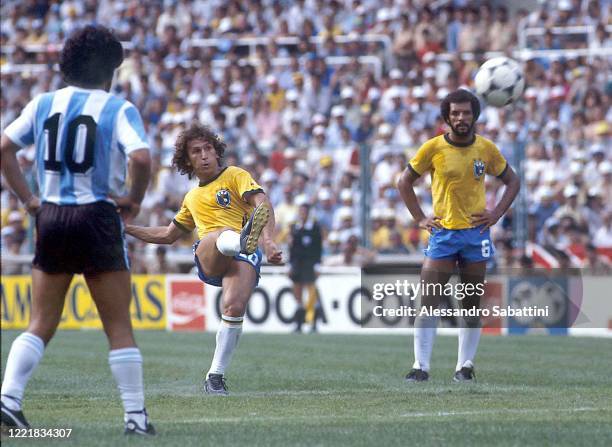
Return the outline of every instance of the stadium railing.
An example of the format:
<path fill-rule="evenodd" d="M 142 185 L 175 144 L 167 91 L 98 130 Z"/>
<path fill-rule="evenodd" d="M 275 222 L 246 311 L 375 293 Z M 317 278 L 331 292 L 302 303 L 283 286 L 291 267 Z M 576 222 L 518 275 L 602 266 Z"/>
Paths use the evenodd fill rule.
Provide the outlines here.
<path fill-rule="evenodd" d="M 440 53 L 436 55 L 436 60 L 450 62 L 458 55 L 464 60 L 469 61 L 479 58 L 486 60 L 494 57 L 511 55 L 513 58 L 524 61 L 535 58 L 556 58 L 583 57 L 612 56 L 612 48 L 592 48 L 570 49 L 546 50 L 537 50 L 525 48 L 526 49 L 518 49 L 507 52 L 499 51 L 490 51 L 483 53 L 466 52 L 462 53 Z"/>
<path fill-rule="evenodd" d="M 267 45 L 272 42 L 281 47 L 296 47 L 301 42 L 301 38 L 290 36 L 284 37 L 243 37 L 234 39 L 228 38 L 194 39 L 191 40 L 191 45 L 197 47 L 212 47 L 219 48 L 223 42 L 231 41 L 232 47 L 246 47 L 251 58 L 256 56 L 256 49 L 258 45 Z M 340 44 L 352 42 L 371 43 L 377 43 L 381 44 L 385 55 L 384 59 L 387 66 L 392 63 L 392 42 L 389 36 L 382 34 L 371 34 L 357 35 L 350 34 L 346 35 L 340 35 L 333 38 L 336 43 Z M 324 44 L 327 39 L 319 36 L 314 36 L 309 38 L 309 42 L 317 45 L 319 49 Z"/>
<path fill-rule="evenodd" d="M 540 43 L 530 38 L 543 36 L 549 29 L 553 35 L 562 36 L 574 36 L 578 38 L 578 40 L 572 39 L 573 42 L 579 42 L 590 46 L 594 39 L 596 27 L 592 25 L 583 25 L 579 26 L 558 26 L 549 28 L 543 27 L 519 27 L 518 32 L 518 44 L 521 49 L 527 48 L 534 44 Z M 612 25 L 606 25 L 606 31 L 610 33 L 612 30 Z"/>
<path fill-rule="evenodd" d="M 383 76 L 383 64 L 379 57 L 372 55 L 365 55 L 357 57 L 357 59 L 361 65 L 371 65 L 374 71 L 373 72 L 376 78 L 379 79 Z M 327 56 L 325 59 L 326 64 L 334 66 L 348 64 L 353 58 L 349 56 Z M 276 67 L 289 66 L 291 62 L 291 58 L 287 57 L 276 57 L 271 59 L 272 66 Z M 213 69 L 218 70 L 227 67 L 231 63 L 225 59 L 219 59 L 211 61 Z M 250 64 L 258 67 L 261 63 L 260 59 L 256 57 L 250 58 L 240 59 L 241 61 L 245 61 Z M 184 67 L 200 66 L 200 61 L 187 61 L 180 64 Z M 173 68 L 167 64 L 166 64 L 166 68 Z"/>
<path fill-rule="evenodd" d="M 56 64 L 49 66 L 49 64 L 17 64 L 5 63 L 0 69 L 1 74 L 29 73 L 31 74 L 44 72 L 51 68 L 54 72 L 59 72 L 59 66 Z M 358 62 L 363 65 L 368 65 L 372 67 L 374 76 L 379 80 L 383 74 L 383 64 L 379 57 L 371 55 L 364 55 L 357 58 Z M 345 65 L 352 61 L 352 57 L 346 56 L 329 56 L 324 59 L 328 65 L 336 66 Z M 290 58 L 284 57 L 279 57 L 271 59 L 271 64 L 275 67 L 289 66 L 290 62 Z M 229 60 L 212 60 L 213 70 L 221 70 L 229 65 Z M 180 64 L 183 68 L 200 67 L 200 61 L 186 61 Z M 249 59 L 248 63 L 257 66 L 261 63 L 258 59 Z M 166 68 L 172 69 L 174 66 L 170 63 L 165 63 Z"/>
<path fill-rule="evenodd" d="M 301 40 L 299 37 L 247 37 L 233 38 L 230 37 L 226 38 L 194 39 L 186 39 L 187 43 L 195 47 L 202 47 L 225 48 L 230 41 L 232 48 L 243 47 L 247 50 L 244 59 L 256 60 L 256 48 L 260 45 L 266 45 L 273 41 L 277 46 L 290 47 L 297 47 Z M 389 36 L 381 34 L 373 34 L 355 35 L 349 34 L 334 37 L 334 41 L 340 44 L 349 42 L 372 43 L 377 43 L 381 44 L 384 55 L 384 64 L 389 67 L 393 62 L 392 47 L 392 42 Z M 18 46 L 27 53 L 32 53 L 59 52 L 61 49 L 61 45 L 53 43 L 51 44 L 26 44 Z M 0 52 L 4 55 L 12 54 L 17 47 L 16 45 L 6 45 L 1 48 Z M 312 43 L 320 47 L 327 39 L 319 36 L 313 36 L 308 40 Z M 124 47 L 128 52 L 134 48 L 132 42 L 122 42 Z M 26 64 L 36 66 L 41 65 L 46 68 L 48 64 Z M 214 60 L 213 62 L 221 62 L 220 66 L 223 66 L 224 60 Z M 382 73 L 382 69 L 377 71 Z M 282 61 L 278 63 L 286 63 Z"/>
<path fill-rule="evenodd" d="M 440 53 L 436 55 L 436 61 L 451 61 L 458 55 L 464 60 L 473 60 L 477 58 L 486 59 L 509 54 L 513 57 L 520 60 L 526 60 L 537 58 L 580 57 L 585 56 L 589 57 L 612 56 L 612 48 L 549 49 L 545 50 L 540 50 L 525 48 L 518 48 L 507 52 L 497 51 L 491 51 L 483 53 L 468 52 L 458 53 Z M 29 73 L 40 73 L 50 69 L 50 64 L 41 63 L 17 64 L 6 62 L 0 67 L 0 74 Z M 374 70 L 374 74 L 379 80 L 382 75 L 384 67 L 390 67 L 386 60 L 383 63 L 377 55 L 365 55 L 357 57 L 360 64 L 371 65 Z M 342 65 L 348 63 L 353 59 L 349 56 L 329 56 L 324 59 L 329 65 Z M 23 47 L 30 51 L 57 51 L 57 44 L 50 45 L 27 45 Z M 271 60 L 273 66 L 289 66 L 290 57 L 278 57 Z M 230 63 L 226 60 L 216 59 L 212 61 L 213 69 L 222 69 Z M 198 66 L 201 61 L 187 61 L 181 64 L 185 67 Z M 256 57 L 247 57 L 243 59 L 256 66 L 260 63 Z M 11 53 L 15 46 L 7 46 L 2 48 L 2 52 Z M 57 64 L 52 64 L 51 69 L 59 71 Z M 204 42 L 218 40 L 219 39 L 205 39 Z M 123 43 L 130 49 L 131 43 Z M 348 36 L 338 36 L 337 39 L 343 38 Z M 172 68 L 172 64 L 168 64 L 167 68 Z M 612 25 L 606 28 L 612 30 Z"/>

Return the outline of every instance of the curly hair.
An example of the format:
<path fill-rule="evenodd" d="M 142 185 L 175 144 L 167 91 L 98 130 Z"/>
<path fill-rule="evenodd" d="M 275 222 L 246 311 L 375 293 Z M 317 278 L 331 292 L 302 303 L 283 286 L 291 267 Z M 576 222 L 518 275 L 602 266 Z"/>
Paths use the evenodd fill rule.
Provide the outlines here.
<path fill-rule="evenodd" d="M 61 52 L 59 64 L 63 78 L 69 84 L 87 87 L 99 86 L 111 80 L 115 69 L 120 66 L 123 60 L 123 49 L 121 43 L 110 30 L 100 25 L 88 25 L 72 33 L 65 43 Z"/>
<path fill-rule="evenodd" d="M 221 166 L 226 147 L 225 142 L 207 126 L 197 123 L 193 123 L 190 127 L 180 133 L 175 144 L 175 149 L 172 161 L 172 166 L 176 168 L 180 174 L 187 174 L 190 180 L 193 177 L 194 171 L 193 167 L 189 161 L 188 148 L 188 144 L 194 140 L 203 140 L 213 145 L 218 158 L 219 165 Z"/>
<path fill-rule="evenodd" d="M 442 101 L 440 105 L 440 113 L 445 122 L 449 123 L 450 106 L 451 102 L 455 104 L 460 103 L 470 102 L 474 118 L 474 122 L 476 122 L 480 114 L 480 102 L 476 96 L 467 90 L 463 89 L 458 89 L 448 94 Z"/>

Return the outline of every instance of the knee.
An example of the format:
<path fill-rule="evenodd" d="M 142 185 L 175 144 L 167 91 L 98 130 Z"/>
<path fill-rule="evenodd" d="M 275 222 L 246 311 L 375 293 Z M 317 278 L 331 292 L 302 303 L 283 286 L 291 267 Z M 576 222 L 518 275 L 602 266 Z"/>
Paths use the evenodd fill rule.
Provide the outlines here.
<path fill-rule="evenodd" d="M 234 317 L 240 317 L 244 316 L 246 308 L 246 303 L 229 303 L 225 305 L 224 304 L 223 314 L 227 316 Z"/>

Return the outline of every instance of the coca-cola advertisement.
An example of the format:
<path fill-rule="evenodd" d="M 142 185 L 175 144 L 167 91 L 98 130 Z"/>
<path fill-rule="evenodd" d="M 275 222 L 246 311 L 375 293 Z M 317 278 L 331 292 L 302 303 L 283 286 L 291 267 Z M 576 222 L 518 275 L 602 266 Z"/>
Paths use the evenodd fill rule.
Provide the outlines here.
<path fill-rule="evenodd" d="M 204 284 L 198 280 L 192 280 L 179 277 L 168 276 L 167 279 L 167 326 L 170 331 L 206 331 L 205 305 L 206 301 Z"/>

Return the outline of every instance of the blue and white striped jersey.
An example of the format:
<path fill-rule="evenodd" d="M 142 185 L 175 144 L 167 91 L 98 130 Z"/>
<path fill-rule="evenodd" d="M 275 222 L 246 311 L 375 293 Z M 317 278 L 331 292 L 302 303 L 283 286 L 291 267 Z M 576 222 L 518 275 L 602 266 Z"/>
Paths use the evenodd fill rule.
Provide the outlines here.
<path fill-rule="evenodd" d="M 110 195 L 122 196 L 126 194 L 127 155 L 134 150 L 149 148 L 140 114 L 131 103 L 119 97 L 102 90 L 91 90 L 71 86 L 36 96 L 24 109 L 20 116 L 5 129 L 5 134 L 16 144 L 22 147 L 36 144 L 36 172 L 42 201 L 60 205 L 85 204 L 103 200 L 111 202 Z"/>

